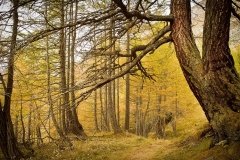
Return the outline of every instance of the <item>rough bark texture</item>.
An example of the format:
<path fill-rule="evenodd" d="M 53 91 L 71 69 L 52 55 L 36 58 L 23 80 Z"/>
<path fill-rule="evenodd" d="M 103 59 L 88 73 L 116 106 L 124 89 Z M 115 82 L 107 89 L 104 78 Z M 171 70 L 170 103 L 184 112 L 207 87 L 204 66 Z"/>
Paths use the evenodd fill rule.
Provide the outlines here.
<path fill-rule="evenodd" d="M 204 28 L 203 43 L 203 57 L 201 58 L 200 53 L 195 44 L 191 29 L 191 17 L 190 0 L 172 0 L 172 13 L 174 17 L 174 20 L 172 24 L 172 36 L 177 56 L 186 79 L 191 89 L 201 105 L 210 124 L 215 134 L 215 143 L 222 140 L 226 139 L 231 141 L 236 140 L 240 140 L 240 94 L 239 90 L 240 84 L 238 75 L 235 70 L 233 61 L 228 44 L 229 38 L 229 31 L 231 11 L 231 1 L 227 0 L 207 0 L 206 7 L 206 12 Z"/>
<path fill-rule="evenodd" d="M 17 32 L 18 24 L 18 6 L 19 2 L 18 0 L 14 0 L 13 3 L 13 24 L 11 42 L 9 55 L 8 60 L 8 65 L 7 84 L 5 92 L 4 103 L 3 109 L 0 103 L 0 143 L 1 149 L 4 155 L 5 159 L 19 159 L 23 157 L 22 153 L 20 151 L 17 146 L 17 142 L 15 137 L 14 132 L 13 126 L 10 113 L 11 105 L 11 98 L 13 87 L 14 66 L 14 55 L 16 51 L 15 49 L 16 47 Z"/>

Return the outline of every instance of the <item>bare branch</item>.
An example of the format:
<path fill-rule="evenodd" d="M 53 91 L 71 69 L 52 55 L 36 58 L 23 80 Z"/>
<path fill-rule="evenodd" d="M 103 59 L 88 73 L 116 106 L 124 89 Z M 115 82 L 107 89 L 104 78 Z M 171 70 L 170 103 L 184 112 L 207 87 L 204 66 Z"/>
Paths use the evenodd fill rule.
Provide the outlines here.
<path fill-rule="evenodd" d="M 233 6 L 231 9 L 231 11 L 234 17 L 235 16 L 240 22 L 240 16 L 237 12 Z"/>
<path fill-rule="evenodd" d="M 123 3 L 122 0 L 113 0 L 116 5 L 120 8 L 121 8 L 121 12 L 125 15 L 126 18 L 131 19 L 133 18 L 131 17 L 135 17 L 142 20 L 153 21 L 171 21 L 173 20 L 173 16 L 171 15 L 166 16 L 162 16 L 150 14 L 142 14 L 137 10 L 136 10 L 129 12 L 126 7 Z"/>
<path fill-rule="evenodd" d="M 77 25 L 78 25 L 82 26 L 91 24 L 95 23 L 100 22 L 102 21 L 110 18 L 120 12 L 118 11 L 120 10 L 116 10 L 112 12 L 110 13 L 112 14 L 108 14 L 101 17 L 97 17 L 89 18 L 88 16 L 84 19 L 82 19 L 78 21 L 75 23 L 69 23 L 63 26 L 59 27 L 57 27 L 50 29 L 40 31 L 37 33 L 33 35 L 31 35 L 25 40 L 21 43 L 18 43 L 16 50 L 19 50 L 23 48 L 31 43 L 32 43 L 41 39 L 49 35 L 59 31 L 60 30 L 64 28 L 73 27 Z"/>
<path fill-rule="evenodd" d="M 170 31 L 170 26 L 166 26 L 159 32 L 157 36 L 152 39 L 148 44 L 144 46 L 145 45 L 138 46 L 133 48 L 132 51 L 131 55 L 134 55 L 135 53 L 135 58 L 129 64 L 129 66 L 124 69 L 119 73 L 113 76 L 109 77 L 106 78 L 97 83 L 94 83 L 92 86 L 90 85 L 87 86 L 90 88 L 85 91 L 78 97 L 75 99 L 79 99 L 78 105 L 81 101 L 82 101 L 86 99 L 92 92 L 98 88 L 99 88 L 115 79 L 119 78 L 130 72 L 131 69 L 138 64 L 145 55 L 155 50 L 160 46 L 164 44 L 172 41 L 172 38 L 170 37 L 163 37 L 166 33 Z M 84 85 L 85 83 L 79 85 L 71 89 L 81 89 L 86 88 Z M 137 51 L 143 51 L 137 57 L 136 53 Z"/>
<path fill-rule="evenodd" d="M 205 12 L 205 7 L 201 4 L 195 0 L 192 0 L 193 2 L 194 3 L 204 10 Z"/>

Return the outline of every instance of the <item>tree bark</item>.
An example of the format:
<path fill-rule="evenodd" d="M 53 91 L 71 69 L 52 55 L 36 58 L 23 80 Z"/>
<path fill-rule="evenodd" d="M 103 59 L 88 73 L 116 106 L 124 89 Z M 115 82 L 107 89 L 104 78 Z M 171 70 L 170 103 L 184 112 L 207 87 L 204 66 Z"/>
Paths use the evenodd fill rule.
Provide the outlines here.
<path fill-rule="evenodd" d="M 25 144 L 25 136 L 26 130 L 25 132 L 25 127 L 23 119 L 23 110 L 22 97 L 22 93 L 21 96 L 21 103 L 20 114 L 20 118 L 22 129 L 22 143 Z"/>
<path fill-rule="evenodd" d="M 108 108 L 110 119 L 111 124 L 114 132 L 116 135 L 116 133 L 120 133 L 121 131 L 120 127 L 117 122 L 115 107 L 115 83 L 112 81 L 108 83 Z M 115 64 L 114 60 L 114 56 L 110 55 L 109 54 L 108 75 L 110 77 L 114 75 L 114 69 L 111 68 L 115 66 L 111 64 Z M 114 23 L 113 16 L 110 21 L 110 27 L 109 44 L 111 45 L 113 41 L 114 31 Z M 115 45 L 111 46 L 110 51 L 114 53 L 115 49 Z M 112 3 L 113 5 L 113 2 Z"/>
<path fill-rule="evenodd" d="M 87 135 L 85 133 L 82 125 L 79 121 L 77 112 L 77 108 L 75 99 L 75 89 L 74 91 L 75 83 L 75 50 L 76 36 L 77 32 L 76 29 L 77 29 L 75 25 L 73 28 L 72 35 L 72 39 L 71 54 L 71 61 L 70 66 L 71 72 L 71 76 L 70 80 L 71 80 L 70 86 L 71 90 L 70 92 L 71 100 L 71 107 L 70 107 L 72 111 L 72 118 L 73 123 L 72 128 L 73 126 L 72 131 L 73 133 L 78 136 L 82 139 L 86 139 Z M 75 11 L 73 5 L 72 6 L 72 19 L 73 23 L 75 24 L 77 20 L 78 8 L 78 2 L 79 1 L 75 0 Z"/>
<path fill-rule="evenodd" d="M 1 149 L 4 155 L 5 159 L 19 159 L 23 157 L 23 155 L 17 146 L 17 142 L 15 137 L 14 132 L 13 126 L 10 113 L 11 105 L 11 99 L 13 87 L 14 69 L 14 57 L 16 50 L 16 42 L 18 30 L 18 10 L 19 0 L 14 0 L 13 2 L 12 0 L 13 6 L 13 14 L 12 12 L 13 20 L 12 33 L 10 49 L 8 60 L 7 86 L 6 87 L 4 100 L 4 104 L 3 109 L 0 103 L 0 143 Z"/>
<path fill-rule="evenodd" d="M 174 20 L 172 24 L 172 36 L 175 47 L 176 53 L 185 77 L 191 89 L 198 100 L 215 134 L 215 143 L 225 139 L 231 141 L 240 140 L 240 113 L 239 115 L 240 107 L 240 83 L 238 75 L 234 67 L 234 63 L 230 51 L 228 43 L 229 41 L 229 31 L 231 11 L 231 1 L 227 0 L 207 0 L 205 18 L 203 40 L 203 48 L 202 59 L 198 49 L 195 44 L 191 28 L 191 13 L 190 0 L 172 0 L 172 13 L 174 17 Z"/>
<path fill-rule="evenodd" d="M 30 144 L 32 139 L 31 140 L 32 132 L 32 128 L 31 130 L 32 124 L 32 107 L 30 104 L 29 111 L 28 119 L 27 132 L 28 130 L 27 135 L 27 140 L 28 144 Z"/>
<path fill-rule="evenodd" d="M 59 49 L 60 67 L 60 78 L 61 76 L 60 84 L 61 92 L 62 98 L 61 96 L 62 101 L 61 105 L 60 103 L 62 110 L 62 128 L 64 133 L 68 132 L 68 130 L 67 128 L 69 124 L 66 122 L 70 122 L 66 119 L 68 119 L 69 113 L 70 111 L 67 112 L 67 105 L 69 105 L 69 101 L 68 92 L 66 86 L 66 72 L 65 65 L 66 61 L 65 52 L 65 38 L 64 29 L 63 27 L 60 31 L 59 38 Z M 59 10 L 61 14 L 60 15 L 61 26 L 64 26 L 65 21 L 64 10 L 64 0 L 61 0 L 59 5 Z"/>
<path fill-rule="evenodd" d="M 41 130 L 41 116 L 39 111 L 39 107 L 37 105 L 36 101 L 33 100 L 35 104 L 35 108 L 36 116 L 35 115 L 36 121 L 36 132 L 37 142 L 37 146 L 41 146 L 39 145 L 43 144 L 43 142 Z"/>
<path fill-rule="evenodd" d="M 125 109 L 125 131 L 128 131 L 129 130 L 130 118 L 130 75 L 128 72 L 126 75 L 126 93 L 125 106 L 126 104 Z M 130 54 L 130 36 L 128 31 L 127 34 L 127 54 Z M 127 59 L 127 62 L 131 61 L 130 60 L 129 56 Z"/>

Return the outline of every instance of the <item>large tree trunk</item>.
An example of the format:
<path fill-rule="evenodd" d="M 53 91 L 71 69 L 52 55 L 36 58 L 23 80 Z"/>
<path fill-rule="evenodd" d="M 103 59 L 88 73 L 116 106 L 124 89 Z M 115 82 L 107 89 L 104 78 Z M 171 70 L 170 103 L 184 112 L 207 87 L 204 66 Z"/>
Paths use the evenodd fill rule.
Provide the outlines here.
<path fill-rule="evenodd" d="M 186 79 L 191 89 L 201 105 L 210 124 L 215 134 L 215 143 L 224 139 L 232 141 L 235 140 L 240 140 L 240 83 L 238 75 L 235 70 L 233 61 L 228 44 L 229 38 L 229 31 L 231 11 L 231 1 L 227 0 L 207 0 L 203 39 L 203 53 L 201 58 L 200 53 L 195 44 L 191 29 L 191 17 L 190 0 L 172 0 L 172 13 L 174 17 L 174 20 L 172 24 L 172 36 L 177 56 Z"/>
<path fill-rule="evenodd" d="M 14 0 L 13 3 L 13 24 L 11 42 L 9 55 L 8 60 L 8 72 L 7 77 L 8 75 L 7 82 L 7 86 L 5 90 L 4 104 L 3 109 L 0 103 L 0 143 L 1 149 L 6 159 L 19 159 L 23 157 L 22 153 L 20 151 L 17 146 L 17 142 L 15 137 L 14 132 L 13 126 L 10 113 L 11 103 L 11 98 L 13 87 L 14 64 L 14 57 L 16 50 L 15 51 L 16 45 L 17 34 L 18 20 L 18 8 L 19 2 L 18 0 Z"/>

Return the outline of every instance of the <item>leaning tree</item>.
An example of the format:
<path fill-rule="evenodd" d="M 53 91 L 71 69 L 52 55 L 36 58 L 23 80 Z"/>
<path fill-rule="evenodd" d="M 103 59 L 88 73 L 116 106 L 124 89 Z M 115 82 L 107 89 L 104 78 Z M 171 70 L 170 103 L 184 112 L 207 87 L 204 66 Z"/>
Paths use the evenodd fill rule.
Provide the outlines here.
<path fill-rule="evenodd" d="M 141 0 L 135 1 L 130 10 L 127 6 L 129 1 L 116 0 L 112 0 L 116 6 L 115 10 L 110 12 L 109 17 L 114 13 L 114 16 L 123 15 L 122 20 L 130 22 L 125 27 L 126 31 L 141 23 L 152 24 L 149 22 L 166 22 L 163 28 L 159 30 L 157 34 L 145 45 L 134 46 L 131 50 L 130 55 L 123 55 L 119 52 L 111 53 L 119 56 L 128 57 L 132 57 L 131 63 L 118 74 L 103 79 L 99 79 L 93 82 L 97 82 L 90 87 L 77 98 L 81 101 L 91 92 L 107 83 L 128 73 L 136 66 L 140 70 L 147 76 L 149 76 L 141 63 L 142 58 L 149 53 L 151 53 L 162 45 L 169 42 L 173 42 L 178 60 L 188 84 L 201 106 L 208 120 L 214 134 L 214 143 L 224 140 L 235 141 L 240 139 L 240 94 L 239 90 L 240 84 L 240 80 L 237 72 L 234 66 L 234 61 L 229 46 L 229 38 L 231 14 L 240 20 L 240 16 L 237 11 L 239 8 L 239 1 L 223 0 L 206 0 L 205 8 L 194 0 L 192 1 L 202 7 L 205 11 L 205 16 L 203 29 L 202 52 L 198 48 L 192 31 L 191 14 L 191 0 L 171 0 L 169 5 L 170 15 L 159 15 L 160 12 L 153 12 L 170 1 L 165 1 L 161 4 L 157 0 L 149 1 L 143 1 Z M 122 36 L 118 34 L 117 38 Z M 78 87 L 83 88 L 80 84 Z"/>
<path fill-rule="evenodd" d="M 167 21 L 169 25 L 165 26 L 150 43 L 144 46 L 135 47 L 132 51 L 132 56 L 136 55 L 136 51 L 143 51 L 140 55 L 133 60 L 132 65 L 136 64 L 134 60 L 141 59 L 144 55 L 160 46 L 162 44 L 168 42 L 173 42 L 177 57 L 185 77 L 192 91 L 199 102 L 210 124 L 215 136 L 214 143 L 218 142 L 222 140 L 228 140 L 232 141 L 236 140 L 240 140 L 240 91 L 239 93 L 240 82 L 238 74 L 234 66 L 234 61 L 229 48 L 229 43 L 230 21 L 232 12 L 239 20 L 239 16 L 235 8 L 239 8 L 238 3 L 230 0 L 206 0 L 205 15 L 205 20 L 203 28 L 202 53 L 199 50 L 197 46 L 192 32 L 191 15 L 191 0 L 171 0 L 170 5 L 170 15 L 164 16 L 154 15 L 147 11 L 148 8 L 142 7 L 142 0 L 137 1 L 134 9 L 129 11 L 123 1 L 119 0 L 113 0 L 127 19 L 133 20 L 135 18 L 147 21 Z M 170 32 L 170 36 L 166 38 L 167 32 Z"/>
<path fill-rule="evenodd" d="M 202 46 L 203 50 L 201 55 L 195 43 L 191 29 L 191 13 L 190 0 L 178 0 L 180 1 L 173 0 L 171 9 L 174 19 L 171 25 L 172 33 L 172 37 L 178 59 L 186 79 L 192 91 L 198 100 L 215 134 L 216 142 L 227 139 L 228 140 L 240 140 L 240 94 L 239 90 L 240 84 L 238 73 L 234 67 L 234 62 L 229 47 L 229 36 L 231 12 L 233 12 L 232 1 L 226 0 L 207 0 L 206 3 L 205 19 L 203 31 L 203 44 Z"/>
<path fill-rule="evenodd" d="M 228 0 L 207 0 L 206 3 L 204 28 L 203 29 L 203 42 L 202 49 L 203 47 L 202 56 L 196 45 L 191 28 L 191 13 L 190 0 L 173 0 L 172 2 L 171 11 L 174 18 L 173 22 L 171 23 L 172 37 L 178 59 L 186 79 L 192 91 L 198 100 L 215 134 L 215 142 L 223 140 L 240 140 L 240 91 L 239 93 L 240 86 L 240 82 L 238 74 L 234 66 L 234 62 L 229 47 L 229 40 L 230 22 L 231 14 L 234 10 L 232 1 Z"/>

